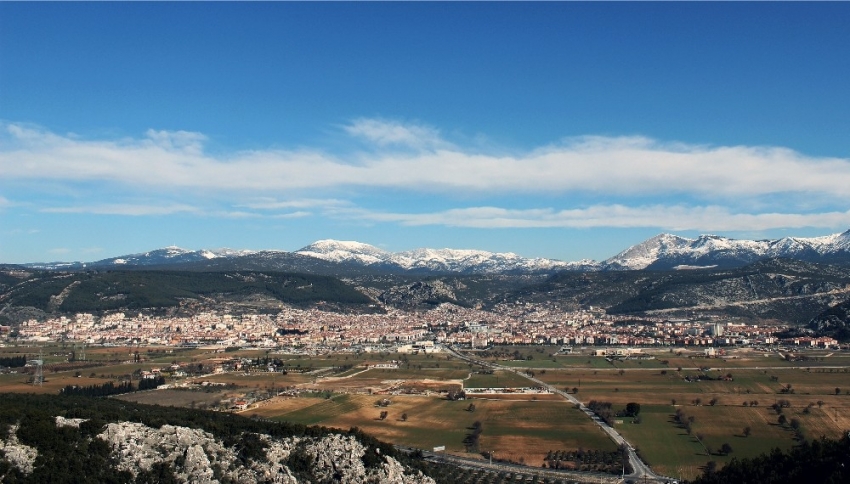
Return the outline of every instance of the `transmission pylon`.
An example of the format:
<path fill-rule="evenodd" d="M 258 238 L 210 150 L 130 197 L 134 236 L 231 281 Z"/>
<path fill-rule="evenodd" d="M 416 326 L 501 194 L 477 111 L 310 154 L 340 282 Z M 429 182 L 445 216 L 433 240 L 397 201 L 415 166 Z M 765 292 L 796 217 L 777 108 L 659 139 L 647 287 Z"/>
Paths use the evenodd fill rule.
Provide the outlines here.
<path fill-rule="evenodd" d="M 43 349 L 44 348 L 40 349 L 39 357 L 36 361 L 36 371 L 35 375 L 33 379 L 33 384 L 35 385 L 42 386 L 44 378 L 43 373 Z"/>

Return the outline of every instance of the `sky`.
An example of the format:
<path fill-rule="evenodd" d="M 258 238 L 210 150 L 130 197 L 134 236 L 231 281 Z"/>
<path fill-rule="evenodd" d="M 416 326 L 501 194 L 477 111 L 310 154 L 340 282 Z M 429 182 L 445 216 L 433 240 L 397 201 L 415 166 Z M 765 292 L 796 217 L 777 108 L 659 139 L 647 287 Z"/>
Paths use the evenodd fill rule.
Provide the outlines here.
<path fill-rule="evenodd" d="M 476 249 L 566 260 L 605 259 L 662 231 L 692 238 L 707 233 L 745 239 L 819 236 L 850 230 L 850 3 L 483 3 L 123 3 L 0 3 L 0 262 L 91 261 L 164 247 L 296 250 L 320 239 L 356 240 L 395 252 L 423 247 Z"/>

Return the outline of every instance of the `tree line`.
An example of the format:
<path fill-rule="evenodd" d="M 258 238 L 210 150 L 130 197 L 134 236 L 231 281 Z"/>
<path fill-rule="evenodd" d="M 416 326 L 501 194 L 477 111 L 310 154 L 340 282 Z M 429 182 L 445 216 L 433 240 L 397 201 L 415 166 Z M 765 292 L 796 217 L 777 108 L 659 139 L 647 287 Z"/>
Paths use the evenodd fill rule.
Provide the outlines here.
<path fill-rule="evenodd" d="M 580 448 L 576 451 L 561 450 L 548 452 L 544 460 L 548 468 L 555 469 L 571 469 L 580 471 L 601 472 L 615 474 L 621 474 L 624 469 L 626 474 L 630 474 L 632 469 L 628 461 L 628 454 L 625 448 L 621 448 L 616 451 L 608 452 L 600 450 L 584 450 Z"/>
<path fill-rule="evenodd" d="M 4 367 L 15 368 L 24 367 L 27 362 L 27 358 L 24 354 L 20 356 L 10 357 L 4 357 L 0 358 L 0 367 Z"/>
<path fill-rule="evenodd" d="M 80 386 L 74 385 L 68 385 L 60 390 L 60 394 L 66 396 L 77 396 L 100 397 L 154 389 L 165 383 L 165 378 L 161 376 L 153 378 L 146 378 L 139 381 L 138 386 L 134 386 L 131 381 L 126 381 L 116 384 L 110 381 L 99 385 Z"/>
<path fill-rule="evenodd" d="M 850 435 L 846 433 L 840 440 L 831 440 L 823 438 L 809 442 L 805 441 L 786 452 L 776 448 L 771 452 L 757 457 L 740 459 L 734 458 L 721 469 L 717 471 L 717 465 L 707 465 L 702 476 L 696 479 L 693 484 L 759 483 L 764 484 L 804 484 L 813 483 L 836 484 L 850 482 Z"/>

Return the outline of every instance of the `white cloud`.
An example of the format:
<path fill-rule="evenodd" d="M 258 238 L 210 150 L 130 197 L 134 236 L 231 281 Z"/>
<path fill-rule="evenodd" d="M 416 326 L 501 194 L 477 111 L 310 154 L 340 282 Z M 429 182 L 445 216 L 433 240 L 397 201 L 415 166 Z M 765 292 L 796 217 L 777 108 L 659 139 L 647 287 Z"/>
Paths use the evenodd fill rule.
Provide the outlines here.
<path fill-rule="evenodd" d="M 274 215 L 273 218 L 287 219 L 302 218 L 314 215 L 312 212 L 306 211 L 297 211 L 295 212 L 279 214 Z"/>
<path fill-rule="evenodd" d="M 260 218 L 262 215 L 253 212 L 236 210 L 230 211 L 219 211 L 205 212 L 197 211 L 197 213 L 209 216 L 216 217 L 237 219 L 254 218 Z"/>
<path fill-rule="evenodd" d="M 91 205 L 60 207 L 53 207 L 41 209 L 41 212 L 48 213 L 84 213 L 106 215 L 143 216 L 156 215 L 168 215 L 183 212 L 200 212 L 197 208 L 189 205 L 180 204 L 160 205 L 128 204 L 101 204 L 99 205 Z"/>
<path fill-rule="evenodd" d="M 41 231 L 38 229 L 30 229 L 17 228 L 9 230 L 3 232 L 8 235 L 31 235 L 39 233 Z"/>
<path fill-rule="evenodd" d="M 294 209 L 340 207 L 350 205 L 350 202 L 338 199 L 313 199 L 309 198 L 286 200 L 279 200 L 275 198 L 265 197 L 238 206 L 254 209 L 265 210 Z"/>
<path fill-rule="evenodd" d="M 202 189 L 226 198 L 237 192 L 253 191 L 257 196 L 285 190 L 289 191 L 390 188 L 424 193 L 490 194 L 592 194 L 598 196 L 657 196 L 661 194 L 687 194 L 709 200 L 788 195 L 808 200 L 850 200 L 846 184 L 850 177 L 850 159 L 809 157 L 782 147 L 714 146 L 667 144 L 640 137 L 583 137 L 512 156 L 476 152 L 448 146 L 399 154 L 382 148 L 393 143 L 424 146 L 439 140 L 435 132 L 424 128 L 360 119 L 346 128 L 349 133 L 363 136 L 377 143 L 377 151 L 334 158 L 318 149 L 294 151 L 259 150 L 214 156 L 203 151 L 204 136 L 198 133 L 149 131 L 145 139 L 112 141 L 84 140 L 13 124 L 5 125 L 6 136 L 0 143 L 0 179 L 63 182 L 116 182 L 130 189 Z"/>
<path fill-rule="evenodd" d="M 199 132 L 150 130 L 139 139 L 87 140 L 20 124 L 0 124 L 0 182 L 22 181 L 29 187 L 95 186 L 106 182 L 110 188 L 96 203 L 41 208 L 41 212 L 139 216 L 184 213 L 213 217 L 298 219 L 313 216 L 413 226 L 433 225 L 482 228 L 583 227 L 639 227 L 716 232 L 810 227 L 835 229 L 850 226 L 850 212 L 843 211 L 850 199 L 850 159 L 810 157 L 783 147 L 711 146 L 661 142 L 643 137 L 579 137 L 515 154 L 454 146 L 442 140 L 437 129 L 382 120 L 358 119 L 343 128 L 346 133 L 372 143 L 374 150 L 333 156 L 319 149 L 247 151 L 215 155 L 205 152 L 206 137 Z M 403 198 L 410 193 L 448 195 L 482 204 L 503 195 L 523 197 L 524 205 L 548 207 L 523 210 L 486 206 L 409 213 L 390 206 L 383 211 L 358 208 L 353 202 L 385 188 Z M 131 203 L 149 197 L 152 191 L 165 191 L 174 203 Z M 180 204 L 181 191 L 205 195 Z M 0 210 L 16 205 L 0 195 Z M 588 196 L 585 207 L 564 209 L 563 205 L 580 205 L 583 196 Z M 214 207 L 229 206 L 234 210 L 211 209 L 198 199 Z M 566 195 L 562 208 L 552 199 Z"/>
<path fill-rule="evenodd" d="M 359 118 L 344 127 L 345 131 L 352 136 L 363 138 L 379 146 L 402 146 L 419 149 L 432 147 L 449 146 L 447 142 L 442 139 L 436 129 L 427 126 L 412 124 L 405 124 L 400 122 L 375 119 Z"/>
<path fill-rule="evenodd" d="M 716 232 L 752 230 L 767 230 L 781 228 L 838 228 L 850 226 L 850 212 L 830 212 L 806 214 L 782 213 L 732 213 L 726 207 L 710 206 L 696 207 L 659 205 L 631 207 L 620 205 L 600 205 L 580 209 L 556 210 L 551 208 L 518 210 L 495 207 L 470 207 L 427 213 L 403 213 L 383 212 L 355 209 L 342 212 L 342 216 L 373 222 L 385 222 L 413 226 L 439 225 L 443 226 L 477 228 L 645 228 L 659 227 L 666 230 Z"/>
<path fill-rule="evenodd" d="M 202 133 L 183 131 L 169 131 L 149 129 L 146 134 L 153 144 L 166 150 L 177 150 L 194 155 L 201 155 L 203 148 L 203 143 L 207 138 Z"/>

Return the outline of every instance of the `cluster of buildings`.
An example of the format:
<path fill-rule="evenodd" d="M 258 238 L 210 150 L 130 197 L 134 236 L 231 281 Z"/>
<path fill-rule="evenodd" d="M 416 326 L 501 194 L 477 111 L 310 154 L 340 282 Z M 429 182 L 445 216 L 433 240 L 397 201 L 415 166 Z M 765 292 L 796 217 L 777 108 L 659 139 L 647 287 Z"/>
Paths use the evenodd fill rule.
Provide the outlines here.
<path fill-rule="evenodd" d="M 115 312 L 98 317 L 85 313 L 40 321 L 28 320 L 18 328 L 18 338 L 34 341 L 82 341 L 92 344 L 139 345 L 203 345 L 306 348 L 348 349 L 392 346 L 405 352 L 434 351 L 433 342 L 482 348 L 494 345 L 531 344 L 628 346 L 681 346 L 710 347 L 741 344 L 772 345 L 780 343 L 775 334 L 788 328 L 780 325 L 756 325 L 717 320 L 692 320 L 608 315 L 601 309 L 561 310 L 555 304 L 541 305 L 503 303 L 489 311 L 444 304 L 427 311 L 404 311 L 392 309 L 371 314 L 353 314 L 321 310 L 284 307 L 276 314 L 223 314 L 215 312 L 201 312 L 188 316 L 156 316 Z M 838 347 L 838 342 L 831 338 L 801 338 L 784 343 L 810 347 Z"/>

